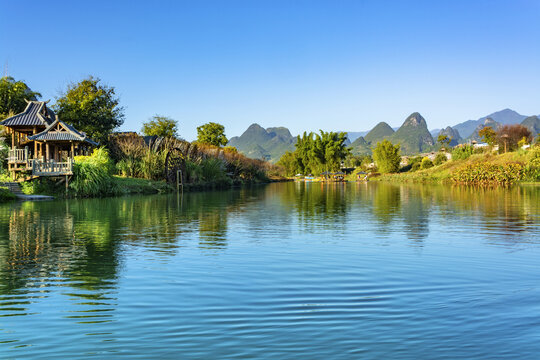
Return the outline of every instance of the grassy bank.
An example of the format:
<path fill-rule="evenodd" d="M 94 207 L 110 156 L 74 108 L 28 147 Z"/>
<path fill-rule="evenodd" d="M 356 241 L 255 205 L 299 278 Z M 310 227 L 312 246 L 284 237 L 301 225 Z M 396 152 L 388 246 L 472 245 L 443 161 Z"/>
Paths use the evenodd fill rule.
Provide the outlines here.
<path fill-rule="evenodd" d="M 476 184 L 497 184 L 506 185 L 517 182 L 540 182 L 540 149 L 538 148 L 528 151 L 522 151 L 499 154 L 473 154 L 469 158 L 460 160 L 452 160 L 428 169 L 390 174 L 385 174 L 371 178 L 371 180 L 381 181 L 427 183 L 453 183 Z"/>
<path fill-rule="evenodd" d="M 16 200 L 16 196 L 10 191 L 5 187 L 0 187 L 0 203 Z"/>
<path fill-rule="evenodd" d="M 118 196 L 134 194 L 154 194 L 172 192 L 173 188 L 163 181 L 157 181 L 142 179 L 121 177 L 119 176 L 112 176 L 105 189 L 99 196 Z M 22 192 L 28 195 L 48 195 L 58 197 L 74 197 L 81 196 L 71 186 L 66 194 L 65 183 L 59 183 L 50 179 L 43 178 L 21 183 Z"/>

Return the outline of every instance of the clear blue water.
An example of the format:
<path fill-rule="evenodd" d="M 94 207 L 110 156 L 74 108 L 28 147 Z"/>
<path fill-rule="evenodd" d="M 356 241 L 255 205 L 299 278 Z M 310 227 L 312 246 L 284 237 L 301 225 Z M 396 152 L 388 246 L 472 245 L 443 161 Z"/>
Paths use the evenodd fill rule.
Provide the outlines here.
<path fill-rule="evenodd" d="M 238 190 L 135 197 L 21 203 L 0 205 L 0 358 L 67 359 L 83 358 L 238 359 L 443 359 L 472 358 L 539 359 L 540 346 L 540 187 L 484 190 L 458 187 L 354 183 L 333 185 L 285 183 Z"/>

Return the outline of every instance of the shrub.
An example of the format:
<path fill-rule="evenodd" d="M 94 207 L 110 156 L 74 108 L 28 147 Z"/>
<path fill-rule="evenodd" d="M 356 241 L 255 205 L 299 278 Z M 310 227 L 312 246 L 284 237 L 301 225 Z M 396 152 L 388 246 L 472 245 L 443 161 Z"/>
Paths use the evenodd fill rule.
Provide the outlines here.
<path fill-rule="evenodd" d="M 63 192 L 65 188 L 65 184 L 58 184 L 53 180 L 49 178 L 43 177 L 42 178 L 34 179 L 30 181 L 20 182 L 21 191 L 27 195 L 39 194 L 43 194 L 56 195 Z"/>
<path fill-rule="evenodd" d="M 373 150 L 373 157 L 376 163 L 378 168 L 381 173 L 393 173 L 398 172 L 401 159 L 400 152 L 400 145 L 394 145 L 389 141 L 385 139 L 381 142 L 378 142 L 376 146 Z"/>
<path fill-rule="evenodd" d="M 537 145 L 529 150 L 528 159 L 525 169 L 524 180 L 531 181 L 540 181 L 540 146 Z"/>
<path fill-rule="evenodd" d="M 420 170 L 421 166 L 421 162 L 416 162 L 412 165 L 411 170 L 412 172 Z"/>
<path fill-rule="evenodd" d="M 468 165 L 456 171 L 452 176 L 452 180 L 455 182 L 464 184 L 487 185 L 491 184 L 504 185 L 508 185 L 513 183 L 522 179 L 524 175 L 524 169 L 522 165 L 518 163 L 514 163 L 502 165 L 499 165 L 487 163 L 481 163 L 474 165 Z"/>
<path fill-rule="evenodd" d="M 0 187 L 0 203 L 15 200 L 16 198 L 16 196 L 8 190 L 8 189 L 4 187 Z"/>
<path fill-rule="evenodd" d="M 447 161 L 447 157 L 445 153 L 438 153 L 435 158 L 433 162 L 434 165 L 440 165 L 445 162 Z"/>
<path fill-rule="evenodd" d="M 428 169 L 434 166 L 432 161 L 427 157 L 424 157 L 422 160 L 421 165 L 421 169 Z"/>
<path fill-rule="evenodd" d="M 106 148 L 98 148 L 93 151 L 92 155 L 88 156 L 75 156 L 73 167 L 73 179 L 70 185 L 70 189 L 74 190 L 76 196 L 87 197 L 113 195 L 118 192 L 112 177 L 113 165 Z"/>
<path fill-rule="evenodd" d="M 206 182 L 211 183 L 222 186 L 231 184 L 231 180 L 226 176 L 224 164 L 220 159 L 214 158 L 207 158 L 202 160 L 200 165 L 202 178 Z"/>
<path fill-rule="evenodd" d="M 453 150 L 452 155 L 452 160 L 464 160 L 468 158 L 473 154 L 474 150 L 473 146 L 471 145 L 465 145 L 463 146 L 457 147 Z"/>
<path fill-rule="evenodd" d="M 147 149 L 145 153 L 140 160 L 140 168 L 142 174 L 145 179 L 153 180 L 157 180 L 162 179 L 165 169 L 166 151 L 154 151 L 151 149 Z"/>

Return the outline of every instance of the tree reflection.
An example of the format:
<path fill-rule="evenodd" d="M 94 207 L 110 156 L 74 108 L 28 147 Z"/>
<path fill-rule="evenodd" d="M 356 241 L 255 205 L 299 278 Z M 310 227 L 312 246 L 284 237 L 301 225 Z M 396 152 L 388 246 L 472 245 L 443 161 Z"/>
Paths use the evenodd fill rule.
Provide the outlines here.
<path fill-rule="evenodd" d="M 346 226 L 347 214 L 351 199 L 347 194 L 347 188 L 345 184 L 341 183 L 310 183 L 299 182 L 295 183 L 284 184 L 283 189 L 279 191 L 279 195 L 285 207 L 293 211 L 297 217 L 300 224 L 308 231 L 312 231 L 315 227 L 330 228 L 336 229 L 340 227 L 343 228 Z"/>
<path fill-rule="evenodd" d="M 288 237 L 294 227 L 305 233 L 316 233 L 322 230 L 350 235 L 349 229 L 351 220 L 364 217 L 377 225 L 375 231 L 386 234 L 401 233 L 421 247 L 429 236 L 430 223 L 442 222 L 446 228 L 458 227 L 464 217 L 473 217 L 489 244 L 512 245 L 539 241 L 530 235 L 537 233 L 540 214 L 540 186 L 517 186 L 510 189 L 497 188 L 493 189 L 449 186 L 403 185 L 379 183 L 325 184 L 288 183 L 234 190 L 151 196 L 139 196 L 110 199 L 96 199 L 15 203 L 0 206 L 0 296 L 38 289 L 45 295 L 53 286 L 69 287 L 68 295 L 77 301 L 100 301 L 111 306 L 115 303 L 115 290 L 124 259 L 124 245 L 136 245 L 148 252 L 157 252 L 166 257 L 174 256 L 185 243 L 193 239 L 201 251 L 216 254 L 226 248 L 231 238 L 229 228 L 240 220 L 254 241 L 260 240 L 261 229 L 273 228 L 272 236 Z"/>

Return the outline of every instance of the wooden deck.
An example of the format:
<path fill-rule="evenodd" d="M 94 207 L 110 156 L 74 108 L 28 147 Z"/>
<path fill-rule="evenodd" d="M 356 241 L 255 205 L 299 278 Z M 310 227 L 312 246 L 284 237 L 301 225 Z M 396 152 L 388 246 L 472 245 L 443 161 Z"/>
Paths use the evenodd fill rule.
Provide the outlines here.
<path fill-rule="evenodd" d="M 53 160 L 45 161 L 41 159 L 30 159 L 28 155 L 28 149 L 16 149 L 8 151 L 8 166 L 10 171 L 31 171 L 32 176 L 58 176 L 73 175 L 73 160 L 69 157 L 67 162 L 57 162 Z"/>

